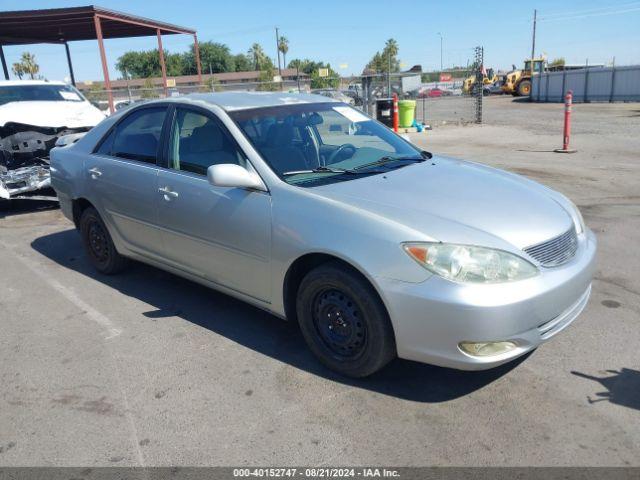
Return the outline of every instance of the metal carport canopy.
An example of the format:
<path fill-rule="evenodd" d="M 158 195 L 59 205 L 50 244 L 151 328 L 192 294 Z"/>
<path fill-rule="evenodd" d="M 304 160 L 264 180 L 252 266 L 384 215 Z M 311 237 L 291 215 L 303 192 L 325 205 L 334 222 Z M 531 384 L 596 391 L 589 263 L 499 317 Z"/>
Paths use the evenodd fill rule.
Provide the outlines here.
<path fill-rule="evenodd" d="M 71 79 L 75 85 L 75 81 L 67 42 L 98 39 L 106 89 L 109 94 L 109 103 L 113 112 L 113 101 L 103 39 L 124 38 L 156 35 L 157 39 L 164 86 L 166 92 L 166 74 L 161 35 L 166 34 L 185 34 L 194 36 L 194 41 L 198 76 L 201 84 L 201 69 L 196 30 L 95 6 L 83 6 L 79 7 L 0 12 L 0 55 L 5 78 L 9 79 L 8 70 L 1 45 L 19 45 L 41 43 L 65 44 Z"/>

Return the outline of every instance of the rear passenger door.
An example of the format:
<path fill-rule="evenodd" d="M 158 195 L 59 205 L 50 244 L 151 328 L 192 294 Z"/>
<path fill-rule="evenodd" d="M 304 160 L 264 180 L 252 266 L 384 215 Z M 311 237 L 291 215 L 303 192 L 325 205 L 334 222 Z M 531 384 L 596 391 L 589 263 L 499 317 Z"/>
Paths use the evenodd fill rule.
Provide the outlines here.
<path fill-rule="evenodd" d="M 88 197 L 94 204 L 107 224 L 119 249 L 127 249 L 143 255 L 155 257 L 161 254 L 161 241 L 158 226 L 158 203 L 157 178 L 159 168 L 157 164 L 161 149 L 163 128 L 167 110 L 166 106 L 150 106 L 133 110 L 116 124 L 102 141 L 95 152 L 85 161 L 85 183 Z"/>
<path fill-rule="evenodd" d="M 193 107 L 177 107 L 173 116 L 166 151 L 167 162 L 158 175 L 159 207 L 159 220 L 163 229 L 164 257 L 175 266 L 195 275 L 266 302 L 270 297 L 269 273 L 271 234 L 271 198 L 269 193 L 243 189 L 211 186 L 206 176 L 208 167 L 215 164 L 237 164 L 248 169 L 253 168 L 222 122 L 211 112 Z"/>

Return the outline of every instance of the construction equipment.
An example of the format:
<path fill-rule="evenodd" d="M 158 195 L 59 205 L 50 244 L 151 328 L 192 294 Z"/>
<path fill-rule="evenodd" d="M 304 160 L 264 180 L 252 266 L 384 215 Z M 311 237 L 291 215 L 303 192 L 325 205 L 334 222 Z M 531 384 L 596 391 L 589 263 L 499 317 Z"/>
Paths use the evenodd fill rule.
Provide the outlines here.
<path fill-rule="evenodd" d="M 538 74 L 542 73 L 547 70 L 547 58 L 543 56 L 538 58 L 528 59 L 524 61 L 524 68 L 520 70 L 515 68 L 506 75 L 502 90 L 505 93 L 509 93 L 515 96 L 529 96 L 531 92 L 532 76 Z"/>
<path fill-rule="evenodd" d="M 482 70 L 482 74 L 483 80 L 482 79 L 483 86 L 492 84 L 499 80 L 499 78 L 492 68 L 486 69 L 486 71 L 483 66 Z M 462 90 L 464 94 L 471 94 L 476 81 L 476 75 L 471 75 L 464 80 Z"/>

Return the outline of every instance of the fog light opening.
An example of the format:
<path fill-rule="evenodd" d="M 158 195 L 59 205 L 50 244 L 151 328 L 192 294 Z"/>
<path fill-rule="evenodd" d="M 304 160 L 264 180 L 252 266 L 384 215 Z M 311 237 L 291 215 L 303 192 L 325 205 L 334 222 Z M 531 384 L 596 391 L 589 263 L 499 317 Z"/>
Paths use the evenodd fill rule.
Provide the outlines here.
<path fill-rule="evenodd" d="M 496 342 L 461 342 L 458 347 L 465 353 L 472 356 L 481 357 L 485 357 L 498 355 L 506 353 L 516 348 L 516 343 L 509 341 L 500 341 Z"/>

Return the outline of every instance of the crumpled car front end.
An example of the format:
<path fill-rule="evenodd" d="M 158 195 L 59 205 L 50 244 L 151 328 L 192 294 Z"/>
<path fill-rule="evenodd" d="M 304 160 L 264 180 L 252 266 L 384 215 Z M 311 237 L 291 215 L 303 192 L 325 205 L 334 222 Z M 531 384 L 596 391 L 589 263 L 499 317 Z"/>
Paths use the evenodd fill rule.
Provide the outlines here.
<path fill-rule="evenodd" d="M 49 152 L 62 137 L 73 134 L 78 134 L 88 131 L 91 127 L 72 128 L 62 127 L 46 127 L 9 122 L 0 128 L 0 199 L 6 200 L 20 198 L 29 198 L 50 186 Z"/>

